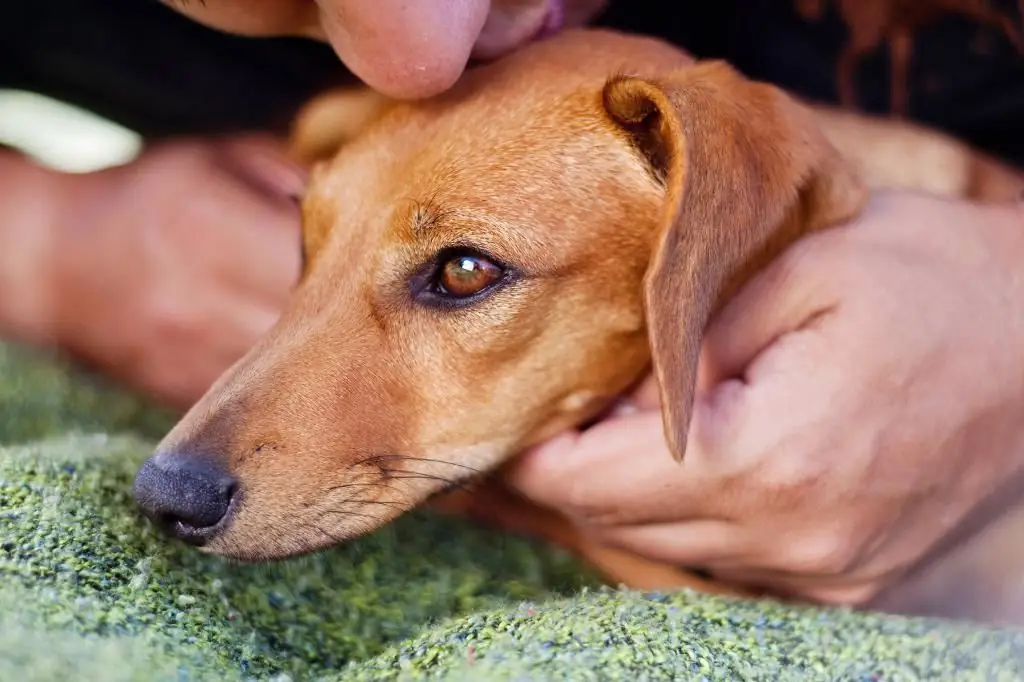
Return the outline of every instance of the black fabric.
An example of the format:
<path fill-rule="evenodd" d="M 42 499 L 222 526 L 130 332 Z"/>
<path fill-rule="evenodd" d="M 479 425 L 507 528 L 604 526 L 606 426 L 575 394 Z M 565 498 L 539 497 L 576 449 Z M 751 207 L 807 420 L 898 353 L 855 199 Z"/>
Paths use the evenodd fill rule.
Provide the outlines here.
<path fill-rule="evenodd" d="M 0 86 L 26 89 L 79 105 L 150 137 L 195 133 L 212 133 L 251 129 L 284 129 L 296 108 L 306 99 L 325 86 L 351 78 L 327 45 L 301 39 L 254 39 L 228 35 L 199 25 L 153 0 L 26 0 L 0 3 Z"/>
<path fill-rule="evenodd" d="M 797 12 L 795 0 L 716 0 L 712 2 L 660 2 L 656 0 L 625 0 L 613 4 L 601 22 L 608 25 L 662 36 L 705 58 L 724 58 L 752 77 L 763 79 L 822 102 L 837 103 L 836 74 L 838 57 L 847 39 L 847 30 L 832 0 L 824 0 L 826 11 L 819 21 L 807 21 Z M 1024 57 L 1000 29 L 982 25 L 950 13 L 916 32 L 908 80 L 910 118 L 949 132 L 999 156 L 1024 167 Z M 858 70 L 859 109 L 872 113 L 889 114 L 890 66 L 887 47 L 883 44 L 865 59 Z M 1019 0 L 987 0 L 987 4 L 1014 20 L 1017 30 L 1024 33 L 1024 21 Z"/>
<path fill-rule="evenodd" d="M 36 0 L 0 3 L 0 86 L 26 88 L 83 106 L 150 137 L 259 128 L 282 129 L 305 99 L 327 85 L 352 79 L 327 46 L 299 39 L 252 39 L 229 36 L 193 23 L 153 0 Z M 746 73 L 822 101 L 835 101 L 835 63 L 846 38 L 846 28 L 831 5 L 820 22 L 805 21 L 794 9 L 794 0 L 614 0 L 600 24 L 662 36 L 703 57 L 725 57 Z M 1024 59 L 998 30 L 951 14 L 917 32 L 909 80 L 911 117 L 948 131 L 999 156 L 1024 166 Z M 864 61 L 857 75 L 861 109 L 876 113 L 888 113 L 889 67 L 887 51 L 883 45 Z M 1021 24 L 1017 0 L 988 0 Z"/>

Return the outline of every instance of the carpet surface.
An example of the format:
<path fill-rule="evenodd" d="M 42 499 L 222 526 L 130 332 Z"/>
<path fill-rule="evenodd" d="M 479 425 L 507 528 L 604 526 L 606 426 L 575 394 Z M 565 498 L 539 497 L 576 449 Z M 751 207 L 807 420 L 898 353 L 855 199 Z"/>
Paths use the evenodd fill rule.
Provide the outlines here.
<path fill-rule="evenodd" d="M 135 470 L 173 420 L 130 396 L 73 371 L 59 359 L 0 345 L 0 681 L 85 682 L 221 680 L 667 680 L 1024 680 L 1024 633 L 944 622 L 726 600 L 693 594 L 644 594 L 604 588 L 566 554 L 520 539 L 499 535 L 461 520 L 416 513 L 360 541 L 309 557 L 263 566 L 237 566 L 165 540 L 139 517 L 128 492 Z"/>

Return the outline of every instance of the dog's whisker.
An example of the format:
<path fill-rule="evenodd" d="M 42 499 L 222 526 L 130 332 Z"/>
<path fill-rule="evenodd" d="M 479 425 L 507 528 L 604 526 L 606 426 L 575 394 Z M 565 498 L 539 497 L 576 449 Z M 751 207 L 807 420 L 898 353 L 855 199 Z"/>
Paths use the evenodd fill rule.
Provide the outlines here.
<path fill-rule="evenodd" d="M 444 489 L 457 490 L 470 490 L 470 482 L 454 479 L 450 479 L 440 476 L 416 472 L 409 472 L 396 469 L 396 473 L 390 475 L 388 480 L 390 484 L 396 481 L 411 481 L 420 480 L 437 481 L 443 484 Z"/>
<path fill-rule="evenodd" d="M 314 529 L 319 532 L 327 538 L 330 543 L 334 544 L 339 544 L 344 541 L 334 536 L 332 533 L 327 532 L 319 523 L 315 523 L 307 527 Z"/>
<path fill-rule="evenodd" d="M 357 467 L 373 463 L 383 458 L 388 456 L 377 453 L 364 457 L 349 464 L 346 468 L 347 471 Z"/>
<path fill-rule="evenodd" d="M 357 488 L 361 491 L 366 488 L 380 488 L 389 492 L 398 493 L 404 492 L 395 487 L 387 485 L 386 480 L 379 480 L 367 483 L 351 484 L 344 484 L 330 487 L 325 489 L 325 499 L 332 499 L 327 495 L 347 489 Z M 367 504 L 373 504 L 381 506 L 388 506 L 398 508 L 409 508 L 411 505 L 401 499 L 397 500 L 376 500 L 363 497 L 352 497 L 339 500 L 340 509 L 348 505 Z"/>
<path fill-rule="evenodd" d="M 408 456 L 395 454 L 378 456 L 380 460 L 399 460 L 404 462 L 411 461 L 433 463 L 454 467 L 466 470 L 476 474 L 483 474 L 484 472 L 471 466 L 464 464 L 435 458 Z"/>
<path fill-rule="evenodd" d="M 396 508 L 403 508 L 406 506 L 401 503 L 392 501 L 384 500 L 350 499 L 349 499 L 344 501 L 345 504 L 374 504 L 384 506 L 388 506 Z"/>
<path fill-rule="evenodd" d="M 365 514 L 343 510 L 333 510 L 329 509 L 327 510 L 322 510 L 320 518 L 322 518 L 327 515 L 336 515 L 354 517 L 368 519 L 375 522 L 380 522 L 380 518 L 370 514 Z"/>
<path fill-rule="evenodd" d="M 406 488 L 402 488 L 395 485 L 390 481 L 385 480 L 381 482 L 382 487 L 390 493 L 392 498 L 399 504 L 406 508 L 410 508 L 414 507 L 422 501 L 418 497 L 410 495 L 410 491 Z"/>
<path fill-rule="evenodd" d="M 372 487 L 378 484 L 375 482 L 367 482 L 365 483 L 348 483 L 329 487 L 324 489 L 324 494 L 335 492 L 339 490 L 356 487 Z"/>
<path fill-rule="evenodd" d="M 441 482 L 447 485 L 461 485 L 460 479 L 452 479 L 439 475 L 423 472 L 410 471 L 397 469 L 383 470 L 387 473 L 389 481 L 404 480 L 433 480 Z"/>

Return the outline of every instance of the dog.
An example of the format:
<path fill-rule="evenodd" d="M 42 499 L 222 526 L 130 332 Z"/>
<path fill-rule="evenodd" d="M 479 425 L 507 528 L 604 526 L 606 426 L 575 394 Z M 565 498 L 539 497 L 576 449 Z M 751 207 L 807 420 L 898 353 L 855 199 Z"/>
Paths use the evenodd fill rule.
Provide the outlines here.
<path fill-rule="evenodd" d="M 808 233 L 843 224 L 859 215 L 873 188 L 902 187 L 986 201 L 1014 201 L 1024 187 L 1020 173 L 941 134 L 894 121 L 872 120 L 800 100 L 769 84 L 752 81 L 722 61 L 701 62 L 661 40 L 598 29 L 570 30 L 467 73 L 451 91 L 426 101 L 402 104 L 361 89 L 326 93 L 300 113 L 292 139 L 295 158 L 313 167 L 303 203 L 303 276 L 279 322 L 184 415 L 139 470 L 133 492 L 144 513 L 172 535 L 208 553 L 242 561 L 267 561 L 308 553 L 366 534 L 424 503 L 567 546 L 595 565 L 608 580 L 641 589 L 683 589 L 748 598 L 761 593 L 593 543 L 557 513 L 521 501 L 490 475 L 527 447 L 600 416 L 652 369 L 659 383 L 667 442 L 683 471 L 702 330 L 735 291 L 787 247 Z"/>

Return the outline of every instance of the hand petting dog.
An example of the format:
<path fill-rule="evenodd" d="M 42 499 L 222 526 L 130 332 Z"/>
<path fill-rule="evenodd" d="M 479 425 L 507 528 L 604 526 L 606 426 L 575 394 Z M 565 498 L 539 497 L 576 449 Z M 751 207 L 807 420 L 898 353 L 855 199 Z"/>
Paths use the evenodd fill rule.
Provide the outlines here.
<path fill-rule="evenodd" d="M 831 603 L 865 604 L 974 523 L 994 518 L 1019 496 L 1022 474 L 1024 375 L 1024 282 L 1024 214 L 1015 206 L 996 207 L 892 192 L 878 195 L 856 224 L 813 235 L 795 245 L 744 289 L 709 326 L 688 446 L 681 465 L 670 456 L 653 381 L 636 394 L 637 411 L 614 416 L 581 433 L 565 434 L 526 453 L 509 475 L 510 484 L 535 502 L 565 512 L 594 538 L 657 560 L 708 568 L 715 576 Z M 297 275 L 299 239 L 295 212 L 287 199 L 283 154 L 265 146 L 265 157 L 213 142 L 188 141 L 149 151 L 128 167 L 55 184 L 64 193 L 52 203 L 66 219 L 59 258 L 48 252 L 38 271 L 58 273 L 38 290 L 65 297 L 51 331 L 80 355 L 158 397 L 183 406 L 193 402 L 276 321 Z M 248 35 L 305 35 L 327 40 L 350 69 L 376 91 L 402 100 L 428 97 L 450 88 L 472 58 L 492 59 L 564 26 L 584 23 L 603 3 L 597 0 L 458 0 L 361 3 L 350 0 L 225 0 L 214 3 L 182 3 L 177 9 L 210 26 Z M 21 254 L 40 250 L 23 232 L 4 240 L 9 263 L 33 271 Z M 23 167 L 3 175 L 26 177 Z"/>
<path fill-rule="evenodd" d="M 891 192 L 877 196 L 854 225 L 808 236 L 752 281 L 709 327 L 703 350 L 701 386 L 684 461 L 676 464 L 665 445 L 656 389 L 649 381 L 635 396 L 636 411 L 622 413 L 583 432 L 566 433 L 524 455 L 509 475 L 509 483 L 534 501 L 565 512 L 597 541 L 616 545 L 650 558 L 709 569 L 715 576 L 826 602 L 863 605 L 952 538 L 962 524 L 988 523 L 1020 497 L 1024 476 L 1024 279 L 1024 211 L 1015 206 L 988 206 Z"/>
<path fill-rule="evenodd" d="M 472 59 L 495 59 L 538 37 L 557 32 L 567 26 L 581 26 L 604 6 L 607 0 L 378 0 L 370 3 L 363 0 L 221 0 L 215 2 L 169 2 L 180 11 L 201 22 L 224 30 L 247 35 L 293 35 L 328 40 L 344 64 L 368 86 L 386 95 L 402 99 L 416 99 L 439 94 L 452 86 Z"/>

